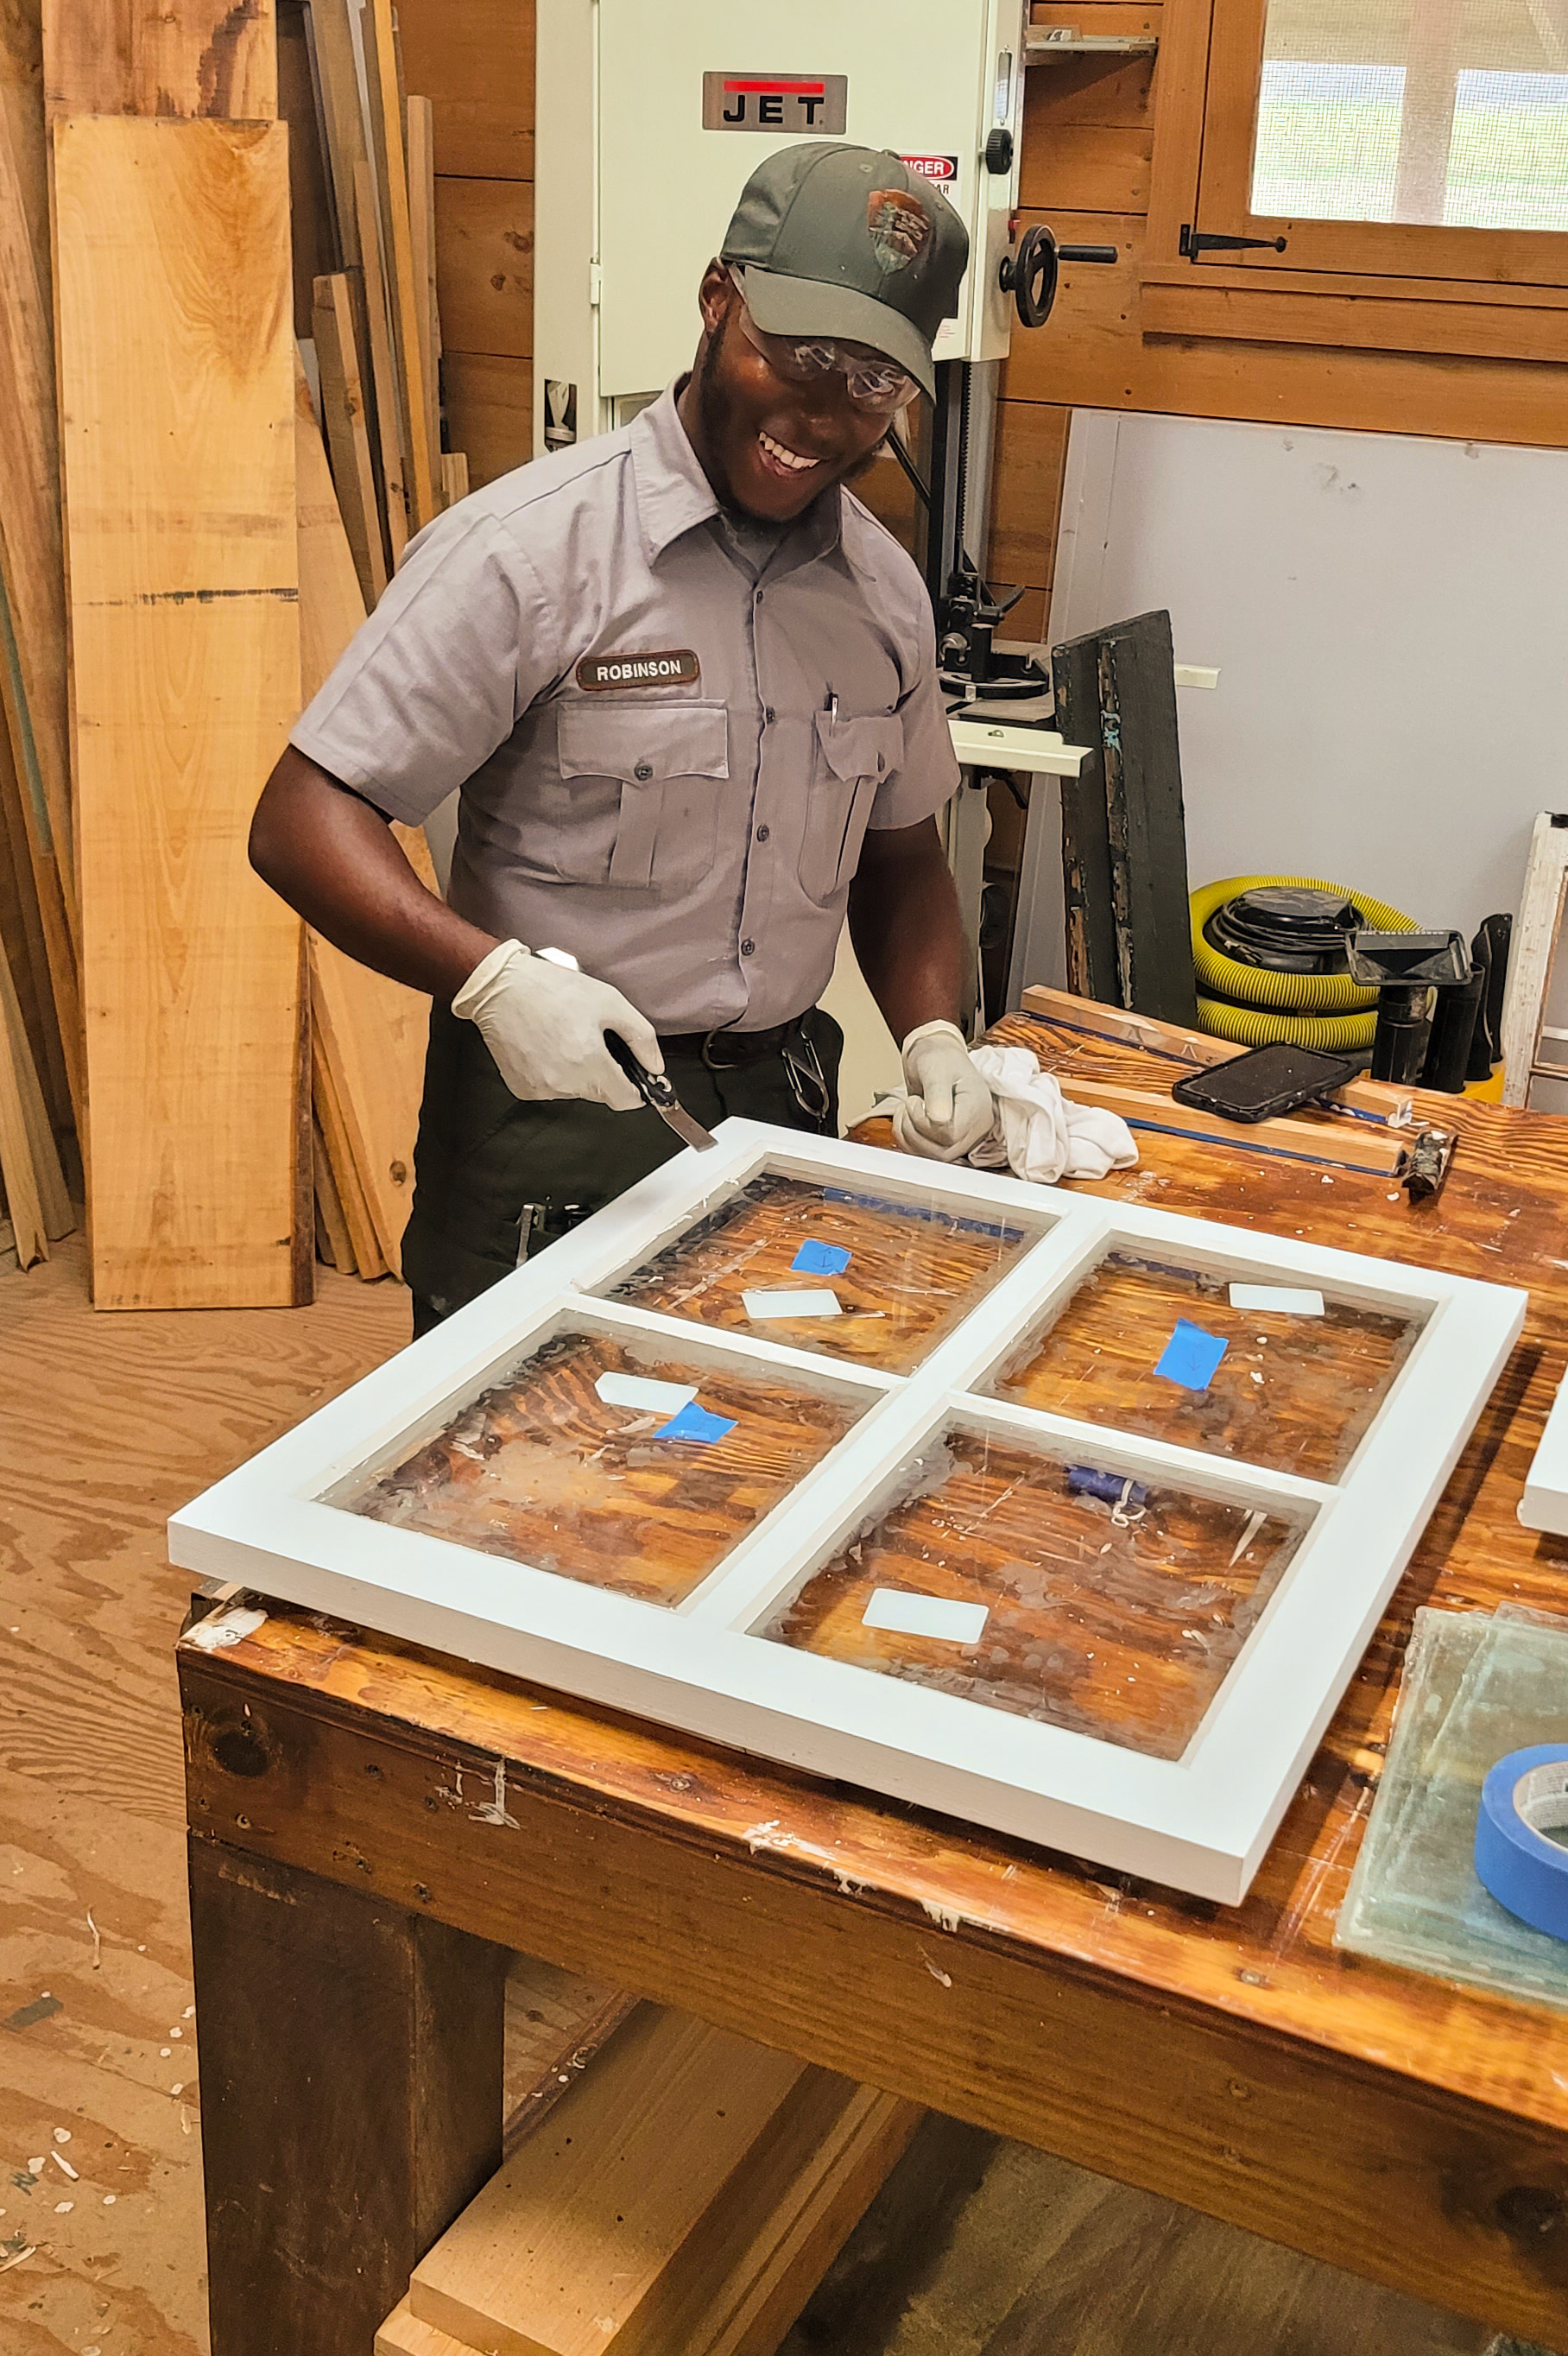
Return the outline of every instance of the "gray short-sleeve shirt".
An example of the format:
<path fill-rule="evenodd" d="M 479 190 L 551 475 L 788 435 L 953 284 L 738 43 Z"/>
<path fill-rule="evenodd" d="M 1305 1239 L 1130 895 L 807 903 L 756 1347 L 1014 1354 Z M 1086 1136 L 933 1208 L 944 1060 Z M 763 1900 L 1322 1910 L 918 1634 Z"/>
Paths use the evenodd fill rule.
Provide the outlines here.
<path fill-rule="evenodd" d="M 827 491 L 754 570 L 718 525 L 718 504 L 678 420 L 673 388 L 626 428 L 521 468 L 464 501 L 418 536 L 391 585 L 295 727 L 292 742 L 319 766 L 396 819 L 417 824 L 461 787 L 451 904 L 491 934 L 571 951 L 581 968 L 620 988 L 662 1032 L 766 1028 L 803 1012 L 826 986 L 865 830 L 915 824 L 944 805 L 959 778 L 938 686 L 930 605 L 911 559 L 849 493 Z"/>

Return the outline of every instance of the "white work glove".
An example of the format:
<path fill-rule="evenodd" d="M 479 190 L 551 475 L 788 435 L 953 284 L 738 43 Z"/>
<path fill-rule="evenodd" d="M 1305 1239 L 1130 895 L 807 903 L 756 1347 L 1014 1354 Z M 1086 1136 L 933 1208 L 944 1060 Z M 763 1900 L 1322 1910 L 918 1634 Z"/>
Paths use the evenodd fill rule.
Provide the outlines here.
<path fill-rule="evenodd" d="M 895 1106 L 892 1115 L 896 1141 L 905 1151 L 944 1162 L 959 1161 L 993 1129 L 995 1114 L 991 1087 L 971 1058 L 957 1025 L 938 1020 L 915 1029 L 904 1039 L 901 1056 L 908 1097 Z"/>
<path fill-rule="evenodd" d="M 516 940 L 502 943 L 481 961 L 452 1001 L 453 1013 L 475 1023 L 513 1096 L 528 1100 L 573 1098 L 602 1103 L 616 1110 L 638 1109 L 645 1099 L 607 1051 L 603 1033 L 614 1030 L 643 1066 L 656 1074 L 665 1068 L 656 1035 L 646 1019 L 614 988 L 530 951 Z"/>

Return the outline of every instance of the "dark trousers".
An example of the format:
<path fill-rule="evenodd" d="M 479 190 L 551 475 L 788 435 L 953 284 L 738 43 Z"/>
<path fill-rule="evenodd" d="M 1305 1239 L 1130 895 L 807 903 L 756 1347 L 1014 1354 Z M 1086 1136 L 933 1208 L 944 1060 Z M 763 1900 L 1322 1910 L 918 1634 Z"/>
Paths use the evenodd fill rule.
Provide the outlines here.
<path fill-rule="evenodd" d="M 415 1165 L 416 1193 L 402 1248 L 403 1273 L 413 1293 L 415 1337 L 508 1274 L 518 1262 L 624 1192 L 682 1149 L 677 1139 L 653 1109 L 621 1112 L 581 1100 L 521 1101 L 511 1096 L 475 1024 L 438 1007 L 432 1012 Z M 801 1104 L 782 1048 L 715 1069 L 740 1044 L 716 1037 L 706 1060 L 694 1045 L 665 1042 L 667 1069 L 683 1106 L 708 1129 L 731 1114 L 819 1133 L 837 1134 L 837 1081 L 843 1034 L 819 1008 L 800 1022 L 827 1084 L 828 1102 L 824 1119 Z"/>

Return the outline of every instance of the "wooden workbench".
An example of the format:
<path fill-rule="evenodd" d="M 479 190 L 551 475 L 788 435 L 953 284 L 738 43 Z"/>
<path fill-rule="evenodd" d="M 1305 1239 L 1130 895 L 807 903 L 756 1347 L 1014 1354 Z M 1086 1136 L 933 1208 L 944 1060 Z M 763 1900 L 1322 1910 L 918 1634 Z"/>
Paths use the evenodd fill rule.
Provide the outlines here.
<path fill-rule="evenodd" d="M 1568 2350 L 1568 2016 L 1465 1991 L 1336 1952 L 1331 1935 L 1379 1772 L 1413 1612 L 1424 1602 L 1487 1610 L 1504 1599 L 1568 1611 L 1568 1544 L 1526 1533 L 1514 1517 L 1527 1464 L 1568 1355 L 1568 1124 L 1548 1118 L 1430 1098 L 1427 1116 L 1463 1126 L 1463 1143 L 1443 1195 L 1414 1210 L 1389 1182 L 1145 1134 L 1142 1164 L 1096 1191 L 1530 1289 L 1526 1331 L 1243 1907 L 1223 1909 L 651 1729 L 284 1606 L 226 1652 L 180 1642 L 215 2356 L 352 2356 L 406 2286 L 410 2267 L 499 2159 L 503 1949 L 517 1947 L 1040 2147 L 1550 2347 Z M 1148 1079 L 1135 1051 L 1095 1046 L 1095 1069 Z M 1039 1039 L 1022 1017 L 997 1034 Z"/>

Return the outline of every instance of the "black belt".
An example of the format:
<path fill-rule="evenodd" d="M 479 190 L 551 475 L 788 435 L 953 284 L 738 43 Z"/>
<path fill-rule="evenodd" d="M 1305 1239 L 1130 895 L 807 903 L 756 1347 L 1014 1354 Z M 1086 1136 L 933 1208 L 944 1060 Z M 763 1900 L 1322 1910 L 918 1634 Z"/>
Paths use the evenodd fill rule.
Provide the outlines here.
<path fill-rule="evenodd" d="M 720 1029 L 679 1034 L 660 1034 L 660 1045 L 667 1053 L 696 1057 L 714 1070 L 749 1063 L 782 1051 L 786 1040 L 798 1030 L 799 1017 L 791 1022 L 763 1030 L 745 1033 Z"/>

